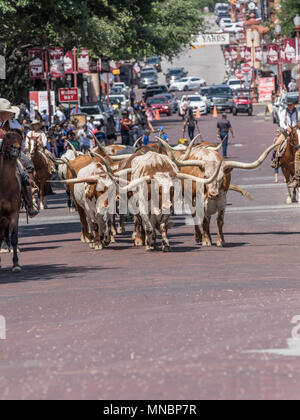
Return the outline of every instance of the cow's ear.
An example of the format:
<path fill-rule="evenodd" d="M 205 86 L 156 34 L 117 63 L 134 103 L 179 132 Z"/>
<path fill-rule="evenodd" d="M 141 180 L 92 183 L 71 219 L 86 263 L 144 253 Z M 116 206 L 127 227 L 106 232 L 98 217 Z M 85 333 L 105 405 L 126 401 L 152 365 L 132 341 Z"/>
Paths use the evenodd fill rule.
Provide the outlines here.
<path fill-rule="evenodd" d="M 226 168 L 225 166 L 224 170 L 224 174 L 228 174 L 232 172 L 231 171 L 234 169 L 229 167 Z"/>

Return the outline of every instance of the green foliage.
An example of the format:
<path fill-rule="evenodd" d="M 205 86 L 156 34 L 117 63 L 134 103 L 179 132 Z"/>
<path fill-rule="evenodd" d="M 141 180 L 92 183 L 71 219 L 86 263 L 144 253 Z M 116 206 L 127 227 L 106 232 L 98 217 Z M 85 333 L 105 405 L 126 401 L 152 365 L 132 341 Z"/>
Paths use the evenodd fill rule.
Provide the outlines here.
<path fill-rule="evenodd" d="M 293 20 L 297 13 L 298 14 L 300 15 L 300 0 L 281 0 L 280 4 L 281 8 L 278 14 L 278 16 L 280 20 L 282 28 L 282 34 L 287 36 L 290 37 L 294 35 L 295 31 Z"/>
<path fill-rule="evenodd" d="M 75 46 L 88 48 L 95 57 L 102 55 L 118 60 L 157 54 L 171 57 L 179 53 L 182 48 L 190 43 L 193 36 L 203 30 L 204 22 L 200 9 L 210 4 L 213 0 L 84 0 L 0 0 L 0 54 L 5 55 L 7 63 L 7 78 L 6 83 L 0 82 L 1 94 L 16 102 L 26 98 L 30 83 L 28 76 L 28 57 L 27 52 L 29 47 L 38 47 L 63 46 L 66 50 Z"/>

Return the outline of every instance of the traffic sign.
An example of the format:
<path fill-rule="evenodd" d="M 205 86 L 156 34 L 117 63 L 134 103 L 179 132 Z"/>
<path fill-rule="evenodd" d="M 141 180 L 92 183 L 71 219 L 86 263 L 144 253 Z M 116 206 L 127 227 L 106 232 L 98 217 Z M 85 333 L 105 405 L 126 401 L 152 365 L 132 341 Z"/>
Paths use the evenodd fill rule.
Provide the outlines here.
<path fill-rule="evenodd" d="M 77 103 L 79 99 L 78 90 L 78 88 L 63 88 L 59 89 L 59 102 L 72 103 Z"/>
<path fill-rule="evenodd" d="M 241 65 L 241 70 L 245 73 L 249 73 L 251 71 L 251 67 L 250 64 L 246 63 L 245 63 Z"/>
<path fill-rule="evenodd" d="M 241 70 L 237 70 L 235 73 L 236 78 L 242 80 L 244 77 L 244 75 L 242 71 Z"/>

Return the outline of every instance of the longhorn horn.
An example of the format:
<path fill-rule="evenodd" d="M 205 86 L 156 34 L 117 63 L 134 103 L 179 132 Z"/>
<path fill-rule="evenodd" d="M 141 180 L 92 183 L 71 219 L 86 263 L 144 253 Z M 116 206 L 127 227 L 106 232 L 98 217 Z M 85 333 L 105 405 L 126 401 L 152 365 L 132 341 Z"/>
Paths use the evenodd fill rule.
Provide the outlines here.
<path fill-rule="evenodd" d="M 112 169 L 105 159 L 104 157 L 99 154 L 95 152 L 93 152 L 93 156 L 94 155 L 100 159 L 101 159 L 107 170 L 107 172 L 108 172 L 114 176 L 114 173 Z"/>
<path fill-rule="evenodd" d="M 238 168 L 241 169 L 250 170 L 255 169 L 262 164 L 267 157 L 270 152 L 276 147 L 276 144 L 267 148 L 260 156 L 257 160 L 251 163 L 246 163 L 235 161 L 229 161 L 225 162 L 225 170 L 228 169 Z"/>
<path fill-rule="evenodd" d="M 220 150 L 228 136 L 228 135 L 224 137 L 224 138 L 218 146 L 204 146 L 205 149 L 211 151 L 216 151 Z"/>
<path fill-rule="evenodd" d="M 203 170 L 203 163 L 200 162 L 196 160 L 187 160 L 183 161 L 176 159 L 172 150 L 168 143 L 166 142 L 162 139 L 158 137 L 156 138 L 162 143 L 166 150 L 169 158 L 179 167 L 190 166 L 197 166 Z"/>
<path fill-rule="evenodd" d="M 76 149 L 72 143 L 68 140 L 66 139 L 65 141 L 71 148 L 74 153 L 76 159 L 78 156 L 78 154 Z"/>
<path fill-rule="evenodd" d="M 99 179 L 99 177 L 95 176 L 90 176 L 92 177 L 80 178 L 75 178 L 67 180 L 59 180 L 61 181 L 53 180 L 49 180 L 46 182 L 53 183 L 64 183 L 68 185 L 70 184 L 85 183 L 97 183 Z"/>
<path fill-rule="evenodd" d="M 211 177 L 207 179 L 203 178 L 196 177 L 188 174 L 180 173 L 177 174 L 177 178 L 184 180 L 186 179 L 194 181 L 199 183 L 203 185 L 211 183 L 216 179 L 218 175 L 220 170 L 223 163 L 223 160 L 221 160 L 216 171 L 215 172 Z"/>
<path fill-rule="evenodd" d="M 190 143 L 184 155 L 183 155 L 181 160 L 187 160 L 189 157 L 193 146 L 198 137 L 202 136 L 200 135 L 202 134 L 199 134 L 194 137 L 194 138 Z"/>
<path fill-rule="evenodd" d="M 131 154 L 123 154 L 125 155 L 110 156 L 110 159 L 114 161 L 119 161 L 130 158 L 133 155 Z"/>
<path fill-rule="evenodd" d="M 142 139 L 142 136 L 138 138 L 133 145 L 133 147 L 137 148 L 135 147 L 137 147 L 137 143 Z"/>
<path fill-rule="evenodd" d="M 128 169 L 121 170 L 117 172 L 114 173 L 114 176 L 120 177 L 128 174 L 132 172 L 132 169 L 130 168 L 126 168 Z"/>
<path fill-rule="evenodd" d="M 152 178 L 149 176 L 144 176 L 144 177 L 131 181 L 127 186 L 119 190 L 122 192 L 127 192 L 135 188 L 142 183 L 145 182 L 149 181 Z"/>
<path fill-rule="evenodd" d="M 105 149 L 101 144 L 100 142 L 94 134 L 93 137 L 95 141 L 95 142 L 101 151 L 106 155 L 107 155 L 107 153 Z"/>

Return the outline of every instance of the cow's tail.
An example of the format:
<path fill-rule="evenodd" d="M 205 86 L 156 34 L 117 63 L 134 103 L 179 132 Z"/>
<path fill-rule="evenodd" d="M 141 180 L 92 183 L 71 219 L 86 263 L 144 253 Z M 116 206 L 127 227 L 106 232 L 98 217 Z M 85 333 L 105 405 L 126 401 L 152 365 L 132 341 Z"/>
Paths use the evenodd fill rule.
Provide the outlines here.
<path fill-rule="evenodd" d="M 245 197 L 252 201 L 254 200 L 253 196 L 250 193 L 238 186 L 233 184 L 230 184 L 229 189 L 230 191 L 234 191 L 239 193 L 243 195 Z"/>

